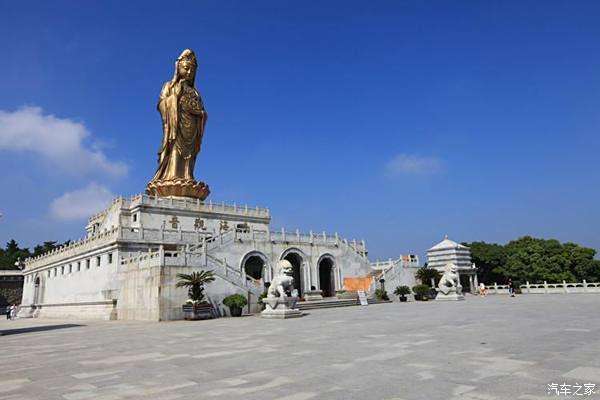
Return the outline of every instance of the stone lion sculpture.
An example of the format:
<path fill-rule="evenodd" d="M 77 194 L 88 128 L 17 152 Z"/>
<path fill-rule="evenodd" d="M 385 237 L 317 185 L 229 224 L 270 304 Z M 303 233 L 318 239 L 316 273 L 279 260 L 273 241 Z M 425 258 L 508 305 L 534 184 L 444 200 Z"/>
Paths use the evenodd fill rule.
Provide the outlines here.
<path fill-rule="evenodd" d="M 275 269 L 275 273 L 270 285 L 267 291 L 267 298 L 280 297 L 287 297 L 286 290 L 292 288 L 294 279 L 292 278 L 293 268 L 290 262 L 286 260 L 280 260 L 276 265 Z"/>
<path fill-rule="evenodd" d="M 457 271 L 457 266 L 452 263 L 448 263 L 445 267 L 444 273 L 440 279 L 438 286 L 439 291 L 445 295 L 449 294 L 451 292 L 457 292 L 457 288 L 459 280 L 459 275 Z"/>

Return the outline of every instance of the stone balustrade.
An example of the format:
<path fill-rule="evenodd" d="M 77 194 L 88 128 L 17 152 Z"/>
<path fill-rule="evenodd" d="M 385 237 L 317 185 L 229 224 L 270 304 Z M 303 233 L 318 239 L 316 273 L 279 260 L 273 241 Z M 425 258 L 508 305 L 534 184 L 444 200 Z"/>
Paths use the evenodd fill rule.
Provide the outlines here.
<path fill-rule="evenodd" d="M 543 284 L 529 284 L 529 282 L 520 286 L 522 294 L 558 294 L 581 293 L 600 293 L 600 283 L 597 282 L 589 283 L 584 280 L 583 282 L 575 282 L 575 283 L 563 281 L 562 283 L 547 283 L 545 280 Z"/>
<path fill-rule="evenodd" d="M 143 252 L 127 257 L 122 258 L 120 261 L 121 268 L 126 268 L 130 267 L 143 269 L 161 266 L 171 267 L 200 267 L 206 270 L 211 271 L 222 278 L 240 287 L 253 292 L 258 296 L 263 288 L 257 288 L 251 280 L 247 279 L 244 271 L 235 268 L 229 265 L 226 259 L 219 259 L 208 254 L 204 253 L 191 252 L 183 248 L 177 251 L 165 251 L 161 245 L 158 250 L 151 250 L 147 252 Z"/>
<path fill-rule="evenodd" d="M 600 293 L 600 283 L 595 282 L 593 283 L 588 283 L 584 280 L 583 282 L 575 282 L 575 283 L 563 281 L 562 283 L 549 283 L 545 282 L 540 284 L 531 284 L 527 281 L 525 285 L 520 285 L 521 294 L 558 294 L 581 293 Z M 509 294 L 508 285 L 499 285 L 495 284 L 486 287 L 488 294 Z"/>
<path fill-rule="evenodd" d="M 131 199 L 131 207 L 138 205 L 145 205 L 159 207 L 165 207 L 171 209 L 176 209 L 189 210 L 201 212 L 232 214 L 263 218 L 270 218 L 270 212 L 269 208 L 251 207 L 247 205 L 227 204 L 223 202 L 219 203 L 211 203 L 213 201 L 203 202 L 198 199 L 184 198 L 173 198 L 157 197 L 143 194 L 135 196 Z"/>
<path fill-rule="evenodd" d="M 186 198 L 157 197 L 144 194 L 139 194 L 133 196 L 128 199 L 121 197 L 115 198 L 107 209 L 90 217 L 88 221 L 93 221 L 105 215 L 112 207 L 117 206 L 131 208 L 142 205 L 174 209 L 187 210 L 202 212 L 218 213 L 240 215 L 262 218 L 270 218 L 270 212 L 269 208 L 253 207 L 247 205 L 227 204 L 225 202 L 215 203 L 211 201 L 203 202 L 198 199 Z"/>
<path fill-rule="evenodd" d="M 119 235 L 119 228 L 113 228 L 113 229 L 98 233 L 96 235 L 81 239 L 71 242 L 67 245 L 59 247 L 51 251 L 38 256 L 29 258 L 25 260 L 25 270 L 27 270 L 47 265 L 56 261 L 62 260 L 74 256 L 110 243 L 116 241 Z"/>
<path fill-rule="evenodd" d="M 362 257 L 366 257 L 366 246 L 364 241 L 349 240 L 339 237 L 337 233 L 331 235 L 324 232 L 318 234 L 310 233 L 301 233 L 297 230 L 290 232 L 283 229 L 279 231 L 267 231 L 234 229 L 218 234 L 214 232 L 165 229 L 122 227 L 116 227 L 110 230 L 98 233 L 94 235 L 71 243 L 39 256 L 25 260 L 26 270 L 46 265 L 78 255 L 107 244 L 120 241 L 127 242 L 181 244 L 207 245 L 209 251 L 213 248 L 232 241 L 245 240 L 291 244 L 303 244 L 333 246 L 345 246 L 350 250 L 355 252 Z"/>

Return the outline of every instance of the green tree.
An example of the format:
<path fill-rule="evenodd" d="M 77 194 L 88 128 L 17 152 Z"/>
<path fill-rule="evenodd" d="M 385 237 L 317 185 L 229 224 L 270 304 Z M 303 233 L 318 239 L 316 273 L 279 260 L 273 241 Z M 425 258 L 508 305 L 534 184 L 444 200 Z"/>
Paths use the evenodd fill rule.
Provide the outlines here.
<path fill-rule="evenodd" d="M 415 277 L 420 280 L 422 284 L 430 285 L 432 279 L 434 280 L 436 285 L 441 277 L 441 273 L 435 269 L 425 266 L 418 269 L 416 273 L 415 272 Z"/>
<path fill-rule="evenodd" d="M 23 260 L 31 256 L 31 254 L 28 248 L 20 248 L 17 242 L 12 238 L 6 245 L 5 249 L 0 249 L 0 269 L 17 269 L 16 263 L 18 259 Z"/>
<path fill-rule="evenodd" d="M 507 279 L 503 274 L 503 268 L 506 263 L 506 251 L 503 245 L 496 244 L 492 244 L 484 242 L 473 242 L 471 243 L 464 243 L 462 244 L 470 248 L 471 252 L 472 262 L 476 264 L 477 270 L 478 280 L 486 284 L 491 284 L 495 282 L 502 283 Z"/>
<path fill-rule="evenodd" d="M 176 274 L 179 279 L 175 287 L 188 287 L 188 296 L 192 301 L 196 303 L 200 303 L 204 302 L 204 285 L 211 282 L 215 280 L 214 275 L 212 271 L 206 271 L 202 270 L 198 272 L 193 272 L 190 274 Z"/>

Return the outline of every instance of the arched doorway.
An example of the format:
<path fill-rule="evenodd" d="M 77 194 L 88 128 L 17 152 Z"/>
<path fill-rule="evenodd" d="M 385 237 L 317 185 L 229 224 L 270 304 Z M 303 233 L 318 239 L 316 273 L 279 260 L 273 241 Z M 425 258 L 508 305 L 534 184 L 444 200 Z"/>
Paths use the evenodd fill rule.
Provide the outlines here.
<path fill-rule="evenodd" d="M 241 262 L 241 268 L 245 273 L 247 280 L 252 281 L 255 286 L 259 289 L 264 289 L 264 284 L 268 277 L 267 270 L 266 272 L 267 259 L 265 255 L 259 252 L 254 251 L 249 253 L 244 256 Z"/>
<path fill-rule="evenodd" d="M 282 258 L 290 262 L 293 268 L 293 274 L 292 274 L 294 281 L 294 288 L 297 289 L 299 297 L 303 297 L 303 292 L 302 288 L 303 284 L 302 273 L 302 269 L 303 259 L 301 255 L 295 252 L 290 252 Z"/>
<path fill-rule="evenodd" d="M 263 278 L 263 274 L 265 262 L 260 256 L 256 255 L 251 255 L 246 259 L 244 263 L 243 268 L 247 276 L 255 280 L 259 280 Z"/>
<path fill-rule="evenodd" d="M 318 264 L 319 278 L 320 288 L 323 297 L 333 297 L 335 289 L 334 278 L 334 273 L 333 269 L 334 265 L 333 259 L 329 257 L 322 257 Z"/>
<path fill-rule="evenodd" d="M 37 276 L 34 281 L 34 291 L 33 304 L 39 304 L 41 299 L 40 298 L 41 285 L 41 281 L 39 276 Z"/>

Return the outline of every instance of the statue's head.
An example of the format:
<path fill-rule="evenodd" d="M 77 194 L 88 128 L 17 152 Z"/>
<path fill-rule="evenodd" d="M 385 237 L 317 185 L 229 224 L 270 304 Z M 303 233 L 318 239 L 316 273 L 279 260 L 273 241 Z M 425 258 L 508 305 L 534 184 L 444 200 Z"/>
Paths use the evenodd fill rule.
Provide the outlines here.
<path fill-rule="evenodd" d="M 287 275 L 292 276 L 293 272 L 293 268 L 291 263 L 287 260 L 283 259 L 285 260 L 279 260 L 277 264 L 277 270 L 279 275 Z"/>
<path fill-rule="evenodd" d="M 195 55 L 193 51 L 189 49 L 185 49 L 176 60 L 175 81 L 184 80 L 193 86 L 197 67 L 197 60 Z"/>
<path fill-rule="evenodd" d="M 447 265 L 446 263 L 445 271 L 452 273 L 456 273 L 457 271 L 457 266 L 453 263 L 448 263 Z"/>

